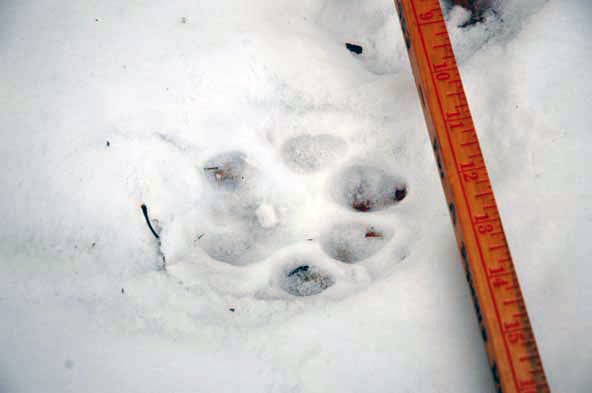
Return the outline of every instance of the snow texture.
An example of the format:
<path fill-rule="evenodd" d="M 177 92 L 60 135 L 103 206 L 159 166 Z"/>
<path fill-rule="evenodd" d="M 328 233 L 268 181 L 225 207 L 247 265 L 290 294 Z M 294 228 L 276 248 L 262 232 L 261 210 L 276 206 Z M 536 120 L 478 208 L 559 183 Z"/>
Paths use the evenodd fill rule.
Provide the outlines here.
<path fill-rule="evenodd" d="M 322 134 L 313 136 L 309 135 L 300 135 L 292 138 L 285 143 L 282 148 L 282 156 L 287 165 L 294 169 L 304 172 L 310 172 L 319 170 L 327 166 L 344 153 L 346 143 L 340 138 L 335 136 Z"/>
<path fill-rule="evenodd" d="M 0 393 L 129 392 L 331 392 L 494 393 L 492 382 L 394 7 L 391 0 L 219 1 L 68 2 L 3 0 L 0 10 L 0 155 L 4 159 L 0 175 Z M 592 384 L 592 303 L 591 268 L 592 198 L 591 174 L 592 70 L 592 3 L 586 0 L 503 0 L 478 23 L 461 28 L 471 17 L 465 10 L 445 4 L 450 32 L 552 391 L 588 393 Z M 145 204 L 160 239 L 151 235 L 139 206 Z M 358 56 L 344 48 L 347 41 L 364 47 Z"/>

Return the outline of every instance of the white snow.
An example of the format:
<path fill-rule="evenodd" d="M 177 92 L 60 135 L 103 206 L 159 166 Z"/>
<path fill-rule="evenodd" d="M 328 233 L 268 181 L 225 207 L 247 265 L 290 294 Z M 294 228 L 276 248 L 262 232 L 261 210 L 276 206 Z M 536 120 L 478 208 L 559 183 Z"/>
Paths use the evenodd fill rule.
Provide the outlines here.
<path fill-rule="evenodd" d="M 284 1 L 68 2 L 8 0 L 0 7 L 0 156 L 4 158 L 0 176 L 0 392 L 460 392 L 493 392 L 492 382 L 392 1 Z M 457 7 L 449 10 L 448 21 L 468 96 L 552 390 L 556 392 L 588 392 L 592 383 L 592 288 L 589 284 L 592 224 L 591 137 L 592 4 L 585 0 L 506 0 L 480 24 L 460 29 L 468 14 Z M 150 234 L 139 208 L 144 202 L 161 239 Z M 345 41 L 364 46 L 361 56 L 346 51 Z"/>
<path fill-rule="evenodd" d="M 277 225 L 279 221 L 275 208 L 271 205 L 263 203 L 256 209 L 255 213 L 261 227 L 266 228 L 271 228 Z"/>

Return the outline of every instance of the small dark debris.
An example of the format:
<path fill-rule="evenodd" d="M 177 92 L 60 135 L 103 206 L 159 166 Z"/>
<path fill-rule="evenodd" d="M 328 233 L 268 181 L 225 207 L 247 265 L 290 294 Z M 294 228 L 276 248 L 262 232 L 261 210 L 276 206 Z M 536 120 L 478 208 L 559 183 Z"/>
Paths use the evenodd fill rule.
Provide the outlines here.
<path fill-rule="evenodd" d="M 219 170 L 215 170 L 214 174 L 217 181 L 222 181 L 230 177 L 232 175 L 228 175 L 227 172 L 221 169 L 217 169 Z"/>
<path fill-rule="evenodd" d="M 225 171 L 225 170 L 218 167 L 207 167 L 203 169 L 205 170 L 203 171 L 214 171 L 214 177 L 217 182 L 222 182 L 228 179 L 232 179 L 234 175 L 230 172 Z M 244 180 L 244 177 L 241 178 Z"/>
<path fill-rule="evenodd" d="M 407 194 L 407 190 L 406 187 L 402 186 L 404 187 L 398 188 L 396 189 L 394 195 L 394 199 L 399 202 L 405 198 Z"/>
<path fill-rule="evenodd" d="M 304 265 L 300 266 L 288 273 L 288 277 L 298 274 L 302 272 L 305 272 L 309 270 L 309 266 L 307 265 Z"/>
<path fill-rule="evenodd" d="M 383 234 L 381 232 L 375 231 L 371 229 L 368 229 L 365 235 L 366 238 L 382 238 L 383 236 Z"/>
<path fill-rule="evenodd" d="M 124 288 L 121 288 L 121 294 L 124 294 L 125 292 Z"/>
<path fill-rule="evenodd" d="M 358 211 L 363 212 L 367 212 L 371 210 L 372 208 L 372 204 L 370 200 L 365 199 L 363 200 L 354 200 L 352 203 L 352 208 Z"/>
<path fill-rule="evenodd" d="M 96 242 L 92 242 L 91 245 L 91 247 L 95 247 L 96 246 Z"/>
<path fill-rule="evenodd" d="M 362 46 L 354 44 L 349 43 L 345 43 L 346 48 L 353 53 L 357 54 L 361 54 L 363 51 L 363 50 Z"/>
<path fill-rule="evenodd" d="M 282 284 L 282 288 L 291 295 L 298 296 L 309 296 L 318 294 L 335 283 L 334 279 L 329 275 L 323 271 L 313 266 L 305 265 L 301 265 L 289 272 L 285 280 Z"/>
<path fill-rule="evenodd" d="M 235 312 L 235 308 L 229 308 L 229 311 L 234 312 Z"/>
<path fill-rule="evenodd" d="M 110 141 L 107 140 L 106 143 L 106 147 L 110 147 L 111 143 L 110 145 Z"/>
<path fill-rule="evenodd" d="M 197 238 L 199 241 L 205 234 L 206 233 L 199 235 Z"/>
<path fill-rule="evenodd" d="M 245 184 L 246 171 L 253 172 L 255 169 L 247 162 L 245 154 L 237 151 L 231 151 L 217 155 L 206 162 L 203 168 L 208 181 L 215 187 L 219 187 L 228 191 L 235 191 L 241 188 Z"/>
<path fill-rule="evenodd" d="M 309 241 L 313 241 L 315 239 L 311 238 L 309 238 L 305 240 Z"/>
<path fill-rule="evenodd" d="M 473 13 L 469 20 L 457 26 L 460 28 L 466 28 L 476 24 L 484 21 L 484 17 L 482 15 L 475 13 Z"/>
<path fill-rule="evenodd" d="M 452 3 L 456 5 L 459 5 L 471 12 L 471 18 L 467 21 L 457 27 L 464 28 L 468 27 L 485 20 L 485 13 L 490 10 L 493 14 L 497 14 L 492 0 L 453 0 Z"/>
<path fill-rule="evenodd" d="M 95 22 L 99 22 L 99 19 L 97 18 L 95 18 Z"/>

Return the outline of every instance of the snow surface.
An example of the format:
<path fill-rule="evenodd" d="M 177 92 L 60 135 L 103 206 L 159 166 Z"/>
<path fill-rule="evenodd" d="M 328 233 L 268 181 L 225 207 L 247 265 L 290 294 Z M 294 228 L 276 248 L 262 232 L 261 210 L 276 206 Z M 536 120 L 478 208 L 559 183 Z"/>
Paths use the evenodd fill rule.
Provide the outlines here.
<path fill-rule="evenodd" d="M 492 382 L 459 259 L 393 4 L 388 0 L 267 1 L 71 2 L 4 0 L 0 6 L 0 154 L 4 160 L 0 175 L 0 392 L 493 392 Z M 448 9 L 449 27 L 551 387 L 556 392 L 589 392 L 592 385 L 592 294 L 591 277 L 592 189 L 591 183 L 592 65 L 592 3 L 586 0 L 506 0 L 482 23 L 463 29 L 457 27 L 469 17 L 461 8 Z M 151 235 L 139 208 L 144 202 L 161 240 Z M 406 188 L 403 200 L 394 202 L 389 182 Z M 361 56 L 346 51 L 344 41 L 364 46 Z"/>

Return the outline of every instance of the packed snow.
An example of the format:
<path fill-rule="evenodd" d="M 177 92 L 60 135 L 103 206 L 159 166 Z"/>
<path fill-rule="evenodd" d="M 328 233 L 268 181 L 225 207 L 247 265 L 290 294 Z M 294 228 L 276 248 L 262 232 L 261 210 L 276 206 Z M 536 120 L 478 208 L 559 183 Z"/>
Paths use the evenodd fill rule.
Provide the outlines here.
<path fill-rule="evenodd" d="M 460 261 L 394 6 L 390 0 L 222 1 L 69 2 L 5 0 L 0 7 L 0 126 L 2 166 L 0 173 L 0 393 L 32 392 L 365 392 L 454 393 L 494 392 L 494 387 Z M 476 24 L 470 24 L 470 12 L 444 2 L 450 32 L 551 388 L 555 392 L 589 392 L 592 386 L 592 287 L 589 283 L 592 223 L 592 78 L 592 3 L 586 0 L 502 0 Z M 144 204 L 157 237 L 152 234 L 140 207 Z M 344 43 L 361 45 L 363 53 L 350 53 Z"/>

